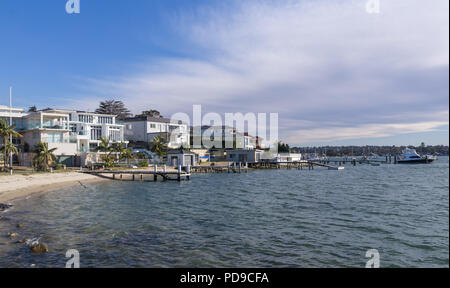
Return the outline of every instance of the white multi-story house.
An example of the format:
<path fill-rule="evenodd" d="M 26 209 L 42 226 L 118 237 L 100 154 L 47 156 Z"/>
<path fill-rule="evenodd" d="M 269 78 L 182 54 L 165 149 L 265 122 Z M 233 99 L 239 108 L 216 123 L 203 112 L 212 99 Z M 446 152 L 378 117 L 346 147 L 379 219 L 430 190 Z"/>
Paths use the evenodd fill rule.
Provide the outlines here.
<path fill-rule="evenodd" d="M 120 142 L 126 144 L 129 142 L 125 140 L 124 133 L 124 124 L 116 122 L 116 116 L 114 115 L 99 114 L 81 111 L 67 111 L 69 118 L 69 128 L 71 136 L 77 139 L 77 146 L 78 152 L 87 152 L 95 150 L 101 142 L 101 137 L 106 137 L 111 143 Z"/>
<path fill-rule="evenodd" d="M 125 127 L 124 135 L 126 140 L 138 143 L 145 143 L 146 146 L 152 141 L 155 136 L 160 136 L 165 139 L 169 148 L 189 147 L 189 134 L 188 125 L 181 121 L 165 118 L 159 118 L 147 116 L 148 117 L 143 117 L 127 118 L 123 120 Z"/>
<path fill-rule="evenodd" d="M 107 115 L 70 110 L 47 109 L 34 112 L 29 112 L 25 113 L 22 109 L 12 108 L 13 123 L 17 129 L 24 137 L 17 140 L 21 147 L 23 152 L 32 151 L 33 147 L 40 142 L 47 142 L 50 149 L 57 148 L 54 155 L 77 155 L 83 152 L 91 152 L 99 145 L 101 137 L 106 137 L 111 143 L 118 142 L 123 142 L 127 144 L 124 138 L 124 125 L 116 123 L 116 115 Z M 9 107 L 0 106 L 0 118 L 9 118 Z"/>

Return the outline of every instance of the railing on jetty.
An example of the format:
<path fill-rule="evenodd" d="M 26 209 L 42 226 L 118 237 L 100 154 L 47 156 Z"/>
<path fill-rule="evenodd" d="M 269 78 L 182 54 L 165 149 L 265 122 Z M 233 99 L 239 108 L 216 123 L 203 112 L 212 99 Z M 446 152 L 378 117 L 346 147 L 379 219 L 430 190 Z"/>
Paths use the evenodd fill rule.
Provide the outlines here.
<path fill-rule="evenodd" d="M 314 161 L 302 160 L 303 161 L 287 162 L 265 162 L 253 163 L 249 166 L 252 168 L 259 169 L 280 169 L 284 168 L 290 170 L 288 169 L 292 169 L 303 170 L 304 168 L 310 170 L 314 170 L 315 165 L 316 166 L 329 168 L 327 169 L 332 170 L 343 170 L 344 168 L 345 167 L 337 166 L 332 166 L 325 163 L 322 163 Z"/>
<path fill-rule="evenodd" d="M 241 162 L 237 163 L 233 162 L 235 163 L 228 163 L 228 165 L 224 166 L 212 165 L 214 166 L 192 166 L 191 168 L 191 172 L 194 173 L 247 173 L 249 168 L 249 163 L 243 163 Z"/>

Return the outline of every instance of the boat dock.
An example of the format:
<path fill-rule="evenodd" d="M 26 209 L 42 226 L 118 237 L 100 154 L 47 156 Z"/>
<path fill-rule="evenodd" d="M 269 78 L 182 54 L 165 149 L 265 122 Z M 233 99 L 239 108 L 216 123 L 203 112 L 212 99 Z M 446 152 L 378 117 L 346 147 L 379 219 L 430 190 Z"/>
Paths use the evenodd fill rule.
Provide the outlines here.
<path fill-rule="evenodd" d="M 117 170 L 101 169 L 80 171 L 84 173 L 114 180 L 127 181 L 152 181 L 156 182 L 159 179 L 163 181 L 179 181 L 190 180 L 191 173 L 248 173 L 248 169 L 294 169 L 301 170 L 305 169 L 314 170 L 314 167 L 324 167 L 329 169 L 327 170 L 342 170 L 345 168 L 341 166 L 332 166 L 324 163 L 320 163 L 312 161 L 302 161 L 298 162 L 279 162 L 275 163 L 271 162 L 251 163 L 228 163 L 228 165 L 216 166 L 185 166 L 187 167 L 178 166 L 176 170 L 172 167 L 169 168 L 165 165 L 159 168 L 156 164 L 152 169 L 129 169 Z"/>
<path fill-rule="evenodd" d="M 177 170 L 169 170 L 164 166 L 162 170 L 158 170 L 158 166 L 155 165 L 153 171 L 146 169 L 139 170 L 135 169 L 123 170 L 95 170 L 81 171 L 84 173 L 98 176 L 100 177 L 109 178 L 113 180 L 148 181 L 153 180 L 155 183 L 159 178 L 163 181 L 177 181 L 190 180 L 191 173 L 190 171 L 190 167 L 185 167 L 184 171 L 180 165 Z"/>

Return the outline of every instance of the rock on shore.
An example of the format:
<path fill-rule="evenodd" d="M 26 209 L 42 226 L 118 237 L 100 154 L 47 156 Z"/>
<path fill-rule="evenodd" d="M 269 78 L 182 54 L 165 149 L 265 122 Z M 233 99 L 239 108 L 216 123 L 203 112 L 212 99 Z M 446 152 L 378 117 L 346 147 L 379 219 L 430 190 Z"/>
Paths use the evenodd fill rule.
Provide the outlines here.
<path fill-rule="evenodd" d="M 12 205 L 10 204 L 6 204 L 0 203 L 0 212 L 2 212 L 12 207 Z"/>

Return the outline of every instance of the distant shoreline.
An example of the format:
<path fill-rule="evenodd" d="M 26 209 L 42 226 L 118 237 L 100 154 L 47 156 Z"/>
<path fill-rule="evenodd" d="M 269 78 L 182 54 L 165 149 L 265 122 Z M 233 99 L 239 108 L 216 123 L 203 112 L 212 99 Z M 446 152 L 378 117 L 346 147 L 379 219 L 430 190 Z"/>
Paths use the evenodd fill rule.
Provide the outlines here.
<path fill-rule="evenodd" d="M 69 172 L 65 173 L 53 173 L 29 175 L 30 176 L 22 175 L 4 176 L 0 177 L 0 203 L 6 203 L 19 200 L 35 194 L 56 190 L 60 188 L 78 185 L 82 183 L 97 181 L 104 181 L 104 179 L 91 175 L 74 172 Z"/>

